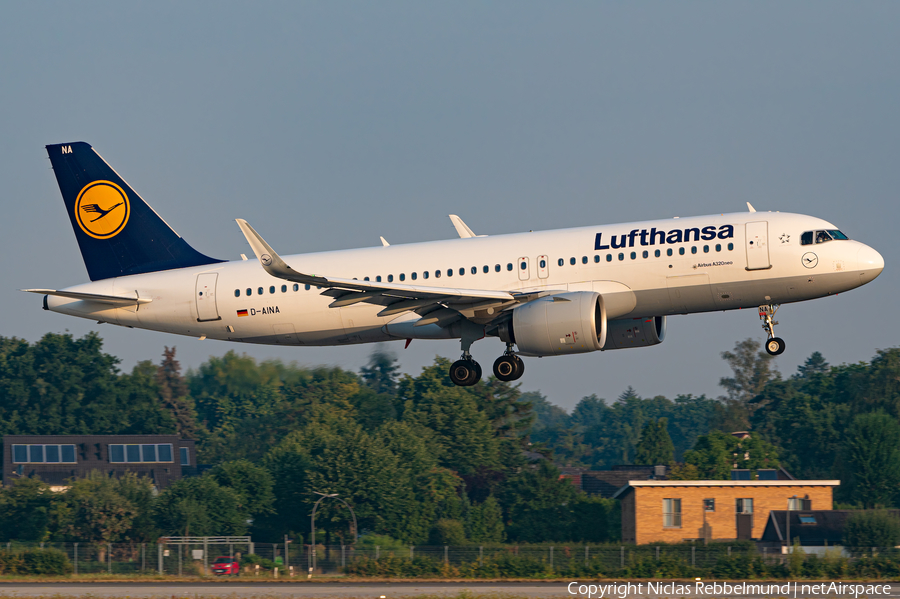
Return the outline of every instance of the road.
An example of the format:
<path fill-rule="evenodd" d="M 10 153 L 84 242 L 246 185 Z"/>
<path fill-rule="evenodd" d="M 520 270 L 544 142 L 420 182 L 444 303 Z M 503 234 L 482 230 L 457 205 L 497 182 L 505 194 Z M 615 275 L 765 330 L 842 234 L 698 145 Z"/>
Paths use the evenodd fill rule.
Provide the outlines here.
<path fill-rule="evenodd" d="M 206 582 L 188 583 L 168 582 L 134 583 L 0 583 L 0 597 L 51 597 L 59 599 L 71 597 L 149 599 L 169 599 L 187 597 L 192 599 L 213 598 L 334 598 L 387 599 L 422 596 L 457 596 L 465 592 L 472 596 L 498 597 L 523 597 L 538 599 L 561 598 L 578 599 L 607 597 L 611 599 L 643 599 L 721 597 L 748 599 L 774 599 L 778 597 L 827 597 L 837 599 L 900 599 L 900 583 L 838 583 L 869 585 L 859 593 L 845 587 L 829 593 L 827 589 L 810 587 L 821 582 L 812 581 L 786 582 L 766 583 L 752 580 L 751 585 L 778 585 L 761 591 L 756 587 L 744 592 L 716 592 L 711 586 L 701 593 L 692 582 L 663 582 L 667 587 L 649 587 L 646 581 L 626 588 L 603 586 L 617 583 L 613 581 L 588 581 L 580 584 L 597 586 L 572 587 L 562 582 L 474 582 L 409 582 L 405 583 L 343 582 L 317 583 L 232 582 L 219 584 Z"/>

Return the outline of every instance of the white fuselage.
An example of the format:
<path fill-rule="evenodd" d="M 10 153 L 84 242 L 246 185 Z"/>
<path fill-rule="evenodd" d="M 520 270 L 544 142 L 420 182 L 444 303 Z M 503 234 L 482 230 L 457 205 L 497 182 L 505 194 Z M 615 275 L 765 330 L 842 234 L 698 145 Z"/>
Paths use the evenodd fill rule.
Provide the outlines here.
<path fill-rule="evenodd" d="M 609 299 L 610 320 L 734 309 L 807 300 L 850 290 L 874 279 L 883 269 L 883 259 L 874 249 L 854 240 L 840 240 L 801 246 L 801 233 L 838 228 L 818 218 L 793 214 L 750 212 L 461 239 L 287 256 L 283 260 L 298 271 L 332 277 L 378 280 L 445 288 L 515 291 L 598 291 Z M 108 279 L 71 287 L 68 291 L 112 295 L 135 294 L 152 302 L 130 307 L 111 307 L 100 303 L 49 296 L 44 303 L 48 310 L 126 326 L 206 338 L 268 344 L 329 345 L 374 342 L 407 337 L 440 338 L 450 334 L 435 325 L 422 327 L 398 326 L 418 316 L 412 313 L 377 317 L 383 307 L 361 303 L 347 307 L 328 308 L 333 299 L 314 287 L 310 289 L 268 275 L 256 259 Z M 685 242 L 684 232 L 694 229 L 699 231 Z"/>

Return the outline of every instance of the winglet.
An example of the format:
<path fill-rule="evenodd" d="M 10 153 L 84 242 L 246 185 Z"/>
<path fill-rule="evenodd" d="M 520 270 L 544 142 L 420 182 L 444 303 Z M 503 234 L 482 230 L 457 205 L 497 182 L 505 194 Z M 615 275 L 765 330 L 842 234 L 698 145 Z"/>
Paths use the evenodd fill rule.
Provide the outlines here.
<path fill-rule="evenodd" d="M 746 202 L 749 212 L 754 213 L 756 212 L 756 209 L 749 203 L 751 202 Z"/>
<path fill-rule="evenodd" d="M 266 272 L 275 277 L 302 283 L 321 285 L 329 282 L 326 278 L 300 273 L 288 266 L 263 238 L 243 219 L 235 219 L 238 225 Z"/>
<path fill-rule="evenodd" d="M 459 216 L 451 214 L 449 217 L 455 228 L 460 238 L 469 238 L 476 237 L 475 233 L 467 226 Z"/>

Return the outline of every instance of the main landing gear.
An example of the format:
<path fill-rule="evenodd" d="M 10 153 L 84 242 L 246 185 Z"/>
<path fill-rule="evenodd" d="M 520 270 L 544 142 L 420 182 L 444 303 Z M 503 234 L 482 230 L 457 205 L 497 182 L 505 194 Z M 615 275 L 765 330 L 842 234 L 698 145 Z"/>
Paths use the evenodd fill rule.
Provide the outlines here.
<path fill-rule="evenodd" d="M 786 344 L 782 339 L 774 336 L 774 326 L 779 323 L 772 319 L 780 306 L 778 303 L 759 306 L 759 316 L 763 323 L 762 328 L 766 331 L 768 338 L 765 344 L 765 348 L 768 354 L 775 356 L 779 355 L 785 351 Z"/>
<path fill-rule="evenodd" d="M 469 352 L 464 352 L 460 360 L 453 363 L 450 368 L 449 375 L 453 383 L 459 386 L 473 386 L 482 378 L 482 368 L 472 357 Z M 493 363 L 493 373 L 497 379 L 506 382 L 517 380 L 524 374 L 525 366 L 523 361 L 513 351 L 508 345 L 507 351 Z"/>

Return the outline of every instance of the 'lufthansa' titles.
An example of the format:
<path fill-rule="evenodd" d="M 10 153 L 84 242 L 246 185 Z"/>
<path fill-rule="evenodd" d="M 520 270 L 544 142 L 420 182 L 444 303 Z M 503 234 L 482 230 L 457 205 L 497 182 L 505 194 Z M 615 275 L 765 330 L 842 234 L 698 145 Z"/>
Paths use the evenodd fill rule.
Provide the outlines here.
<path fill-rule="evenodd" d="M 608 244 L 603 244 L 603 233 L 596 233 L 594 249 L 599 250 L 617 249 L 626 247 L 662 245 L 704 240 L 707 241 L 715 239 L 729 239 L 734 237 L 734 225 L 729 225 L 699 227 L 680 229 L 675 229 L 667 231 L 655 228 L 647 229 L 634 229 L 627 234 L 611 236 Z"/>

